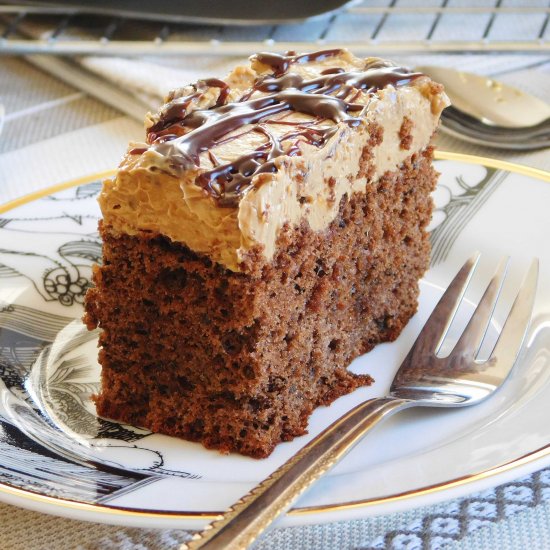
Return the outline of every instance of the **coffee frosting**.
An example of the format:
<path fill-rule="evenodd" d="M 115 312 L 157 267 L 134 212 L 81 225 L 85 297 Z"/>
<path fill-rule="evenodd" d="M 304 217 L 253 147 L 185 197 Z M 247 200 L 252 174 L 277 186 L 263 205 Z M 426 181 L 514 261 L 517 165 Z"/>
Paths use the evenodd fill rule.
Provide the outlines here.
<path fill-rule="evenodd" d="M 406 158 L 427 146 L 448 101 L 442 90 L 427 77 L 376 58 L 360 59 L 343 50 L 328 50 L 311 54 L 258 54 L 252 57 L 250 67 L 237 67 L 225 80 L 209 79 L 172 92 L 160 112 L 146 118 L 147 142 L 131 144 L 114 179 L 106 181 L 99 200 L 105 221 L 117 233 L 136 234 L 143 230 L 163 234 L 235 272 L 243 269 L 243 261 L 251 250 L 260 250 L 266 262 L 272 260 L 280 230 L 286 225 L 295 226 L 306 220 L 313 230 L 324 230 L 336 216 L 342 195 L 361 192 L 385 172 L 397 169 Z M 374 128 L 383 129 L 382 142 L 372 150 L 372 166 L 360 171 L 360 158 Z M 409 122 L 410 141 L 404 147 L 401 132 L 405 120 Z"/>

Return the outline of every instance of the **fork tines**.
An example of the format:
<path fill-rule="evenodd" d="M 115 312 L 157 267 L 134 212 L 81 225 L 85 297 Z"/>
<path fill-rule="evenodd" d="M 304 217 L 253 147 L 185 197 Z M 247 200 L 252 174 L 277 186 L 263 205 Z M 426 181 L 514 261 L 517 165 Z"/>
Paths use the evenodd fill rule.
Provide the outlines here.
<path fill-rule="evenodd" d="M 446 337 L 474 273 L 479 263 L 480 253 L 475 253 L 463 266 L 450 284 L 433 311 L 413 347 L 416 352 L 437 354 Z M 538 275 L 538 259 L 534 259 L 527 273 L 505 322 L 489 360 L 503 362 L 503 367 L 511 369 L 522 346 L 528 328 L 535 299 Z M 471 362 L 475 359 L 484 340 L 507 273 L 509 259 L 505 258 L 500 263 L 460 338 L 450 354 Z"/>

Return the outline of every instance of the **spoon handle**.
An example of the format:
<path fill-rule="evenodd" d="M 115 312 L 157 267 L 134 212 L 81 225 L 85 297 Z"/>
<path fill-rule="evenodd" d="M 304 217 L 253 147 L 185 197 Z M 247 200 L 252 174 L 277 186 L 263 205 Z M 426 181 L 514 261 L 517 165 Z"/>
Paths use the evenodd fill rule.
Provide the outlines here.
<path fill-rule="evenodd" d="M 244 550 L 281 514 L 288 510 L 294 501 L 301 495 L 317 480 L 340 460 L 360 439 L 366 432 L 387 416 L 399 410 L 414 405 L 412 401 L 391 397 L 384 397 L 365 401 L 334 422 L 272 474 L 233 505 L 226 513 L 215 520 L 201 532 L 194 535 L 193 539 L 182 546 L 181 550 L 195 550 L 200 548 L 204 550 Z"/>

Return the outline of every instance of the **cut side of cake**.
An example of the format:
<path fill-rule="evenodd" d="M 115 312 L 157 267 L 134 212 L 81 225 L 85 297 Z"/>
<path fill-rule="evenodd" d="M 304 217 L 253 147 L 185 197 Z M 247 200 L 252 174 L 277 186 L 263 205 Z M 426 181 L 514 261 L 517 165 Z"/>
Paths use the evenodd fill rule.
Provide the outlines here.
<path fill-rule="evenodd" d="M 103 264 L 94 271 L 95 286 L 87 293 L 85 321 L 90 329 L 100 327 L 101 392 L 95 398 L 99 415 L 193 441 L 224 452 L 234 451 L 257 458 L 269 456 L 277 443 L 305 434 L 312 410 L 373 381 L 367 374 L 357 375 L 346 370 L 349 363 L 381 342 L 394 341 L 417 308 L 418 282 L 428 266 L 430 250 L 427 231 L 437 175 L 432 166 L 431 139 L 447 99 L 440 86 L 425 76 L 376 58 L 358 59 L 342 48 L 306 54 L 256 54 L 248 66 L 238 67 L 223 80 L 209 79 L 172 92 L 159 112 L 146 118 L 147 142 L 131 144 L 114 178 L 105 182 L 100 201 L 102 212 Z"/>

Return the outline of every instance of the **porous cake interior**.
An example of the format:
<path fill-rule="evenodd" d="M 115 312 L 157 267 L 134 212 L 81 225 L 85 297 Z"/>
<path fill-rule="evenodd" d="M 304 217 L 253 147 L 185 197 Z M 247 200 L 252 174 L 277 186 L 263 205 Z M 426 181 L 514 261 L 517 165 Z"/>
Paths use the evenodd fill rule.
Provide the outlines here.
<path fill-rule="evenodd" d="M 429 264 L 429 244 L 425 229 L 431 214 L 431 194 L 437 178 L 432 166 L 430 147 L 409 157 L 400 168 L 367 185 L 366 192 L 343 196 L 338 215 L 326 230 L 314 232 L 305 224 L 284 228 L 279 237 L 273 261 L 255 270 L 254 252 L 247 259 L 250 268 L 236 273 L 155 232 L 141 231 L 135 235 L 119 234 L 104 224 L 100 230 L 104 241 L 103 266 L 95 271 L 95 287 L 88 292 L 86 321 L 89 327 L 101 326 L 102 390 L 96 398 L 98 414 L 159 432 L 202 442 L 205 446 L 227 452 L 234 451 L 257 458 L 269 455 L 277 443 L 304 434 L 311 410 L 372 381 L 368 375 L 357 376 L 346 370 L 351 360 L 381 342 L 394 340 L 417 308 L 418 281 Z M 365 166 L 378 135 L 374 132 L 364 154 Z"/>

